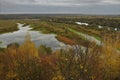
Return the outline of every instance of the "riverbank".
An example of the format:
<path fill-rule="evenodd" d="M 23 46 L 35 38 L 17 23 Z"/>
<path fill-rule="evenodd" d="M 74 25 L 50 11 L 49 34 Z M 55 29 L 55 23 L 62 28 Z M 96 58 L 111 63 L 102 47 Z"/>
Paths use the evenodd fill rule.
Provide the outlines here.
<path fill-rule="evenodd" d="M 17 25 L 15 20 L 0 20 L 0 34 L 6 33 L 9 32 L 17 31 L 18 30 Z"/>

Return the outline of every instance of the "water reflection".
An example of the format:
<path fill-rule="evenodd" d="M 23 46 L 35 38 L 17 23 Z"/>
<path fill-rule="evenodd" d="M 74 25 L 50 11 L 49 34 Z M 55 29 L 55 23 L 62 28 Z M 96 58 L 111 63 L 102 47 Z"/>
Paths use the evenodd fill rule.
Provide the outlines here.
<path fill-rule="evenodd" d="M 7 47 L 8 44 L 16 42 L 20 44 L 24 42 L 26 33 L 30 32 L 29 33 L 31 37 L 31 40 L 35 43 L 37 47 L 40 45 L 45 45 L 52 48 L 54 51 L 54 49 L 58 49 L 62 46 L 60 45 L 65 46 L 65 44 L 61 42 L 60 42 L 54 37 L 57 35 L 51 34 L 43 34 L 38 31 L 30 31 L 32 28 L 31 29 L 29 25 L 24 27 L 23 26 L 24 24 L 17 23 L 18 25 L 18 29 L 20 30 L 16 31 L 13 31 L 15 32 L 2 34 L 0 36 L 0 40 L 2 43 L 1 42 L 0 47 Z"/>

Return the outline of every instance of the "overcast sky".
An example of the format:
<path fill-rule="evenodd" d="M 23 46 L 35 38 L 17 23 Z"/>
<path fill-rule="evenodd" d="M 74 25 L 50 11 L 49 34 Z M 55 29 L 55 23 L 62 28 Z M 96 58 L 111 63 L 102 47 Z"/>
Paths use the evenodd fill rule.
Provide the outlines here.
<path fill-rule="evenodd" d="M 120 0 L 0 0 L 0 13 L 72 13 L 89 14 L 120 14 Z"/>

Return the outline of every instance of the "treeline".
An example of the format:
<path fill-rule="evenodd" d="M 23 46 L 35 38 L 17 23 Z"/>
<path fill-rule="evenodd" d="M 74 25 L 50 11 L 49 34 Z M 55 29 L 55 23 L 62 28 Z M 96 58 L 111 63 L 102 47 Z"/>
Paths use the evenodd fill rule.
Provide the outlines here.
<path fill-rule="evenodd" d="M 83 22 L 91 24 L 88 26 L 93 27 L 97 27 L 99 25 L 106 27 L 110 27 L 119 28 L 120 30 L 120 16 L 111 16 L 113 15 L 109 16 L 111 15 L 107 16 L 101 16 L 103 15 L 99 16 L 101 15 L 96 16 L 98 15 L 93 16 L 89 15 L 81 15 L 77 14 L 79 15 L 75 14 L 77 15 L 73 14 L 74 15 L 70 14 L 72 15 L 68 14 L 7 14 L 5 15 L 1 14 L 0 17 L 0 19 L 6 20 L 11 19 L 17 19 L 15 20 L 24 19 L 37 19 L 46 21 L 50 21 L 62 23 L 76 24 L 73 22 Z"/>
<path fill-rule="evenodd" d="M 66 47 L 65 49 L 57 50 L 53 52 L 50 48 L 42 45 L 39 47 L 37 49 L 34 43 L 30 41 L 30 37 L 28 35 L 26 38 L 25 42 L 21 45 L 19 45 L 15 43 L 10 45 L 4 50 L 0 52 L 0 80 L 120 80 L 120 54 L 118 50 L 116 49 L 120 47 L 120 37 L 116 35 L 116 38 L 115 35 L 105 35 L 104 41 L 104 45 L 103 46 L 99 46 L 94 43 L 95 42 L 88 43 L 86 47 L 84 48 L 83 48 L 80 46 L 73 46 L 73 48 L 68 48 Z M 115 36 L 114 37 L 114 38 L 111 37 Z"/>
<path fill-rule="evenodd" d="M 94 28 L 98 27 L 98 25 L 100 25 L 104 27 L 107 27 L 116 28 L 120 29 L 120 18 L 118 17 L 119 18 L 113 17 L 101 17 L 97 16 L 95 17 L 91 17 L 87 16 L 89 17 L 59 17 L 55 19 L 52 19 L 57 22 L 72 24 L 75 24 L 75 22 L 79 22 L 88 23 L 89 25 L 89 27 L 93 27 Z"/>

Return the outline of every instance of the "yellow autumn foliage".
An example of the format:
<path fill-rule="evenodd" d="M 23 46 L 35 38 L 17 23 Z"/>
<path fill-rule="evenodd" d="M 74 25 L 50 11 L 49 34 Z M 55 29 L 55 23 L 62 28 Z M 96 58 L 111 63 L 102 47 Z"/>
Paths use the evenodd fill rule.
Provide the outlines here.
<path fill-rule="evenodd" d="M 4 52 L 0 53 L 0 80 L 118 80 L 120 79 L 119 74 L 120 76 L 120 56 L 119 52 L 116 47 L 119 41 L 119 40 L 115 42 L 112 37 L 107 36 L 102 46 L 99 46 L 92 42 L 87 44 L 88 47 L 84 48 L 86 49 L 84 50 L 77 46 L 75 49 L 61 50 L 57 50 L 53 53 L 50 48 L 46 48 L 46 46 L 41 46 L 38 48 L 37 49 L 35 45 L 30 39 L 29 33 L 26 37 L 25 42 L 19 46 L 12 45 L 7 48 L 6 48 Z M 44 51 L 40 51 L 43 49 L 44 49 Z M 42 54 L 43 52 L 43 56 Z"/>
<path fill-rule="evenodd" d="M 52 78 L 52 80 L 65 80 L 65 78 L 61 75 L 57 75 L 57 76 Z"/>
<path fill-rule="evenodd" d="M 6 76 L 7 76 L 8 79 L 12 79 L 16 77 L 17 76 L 14 72 L 10 71 L 9 71 Z"/>

